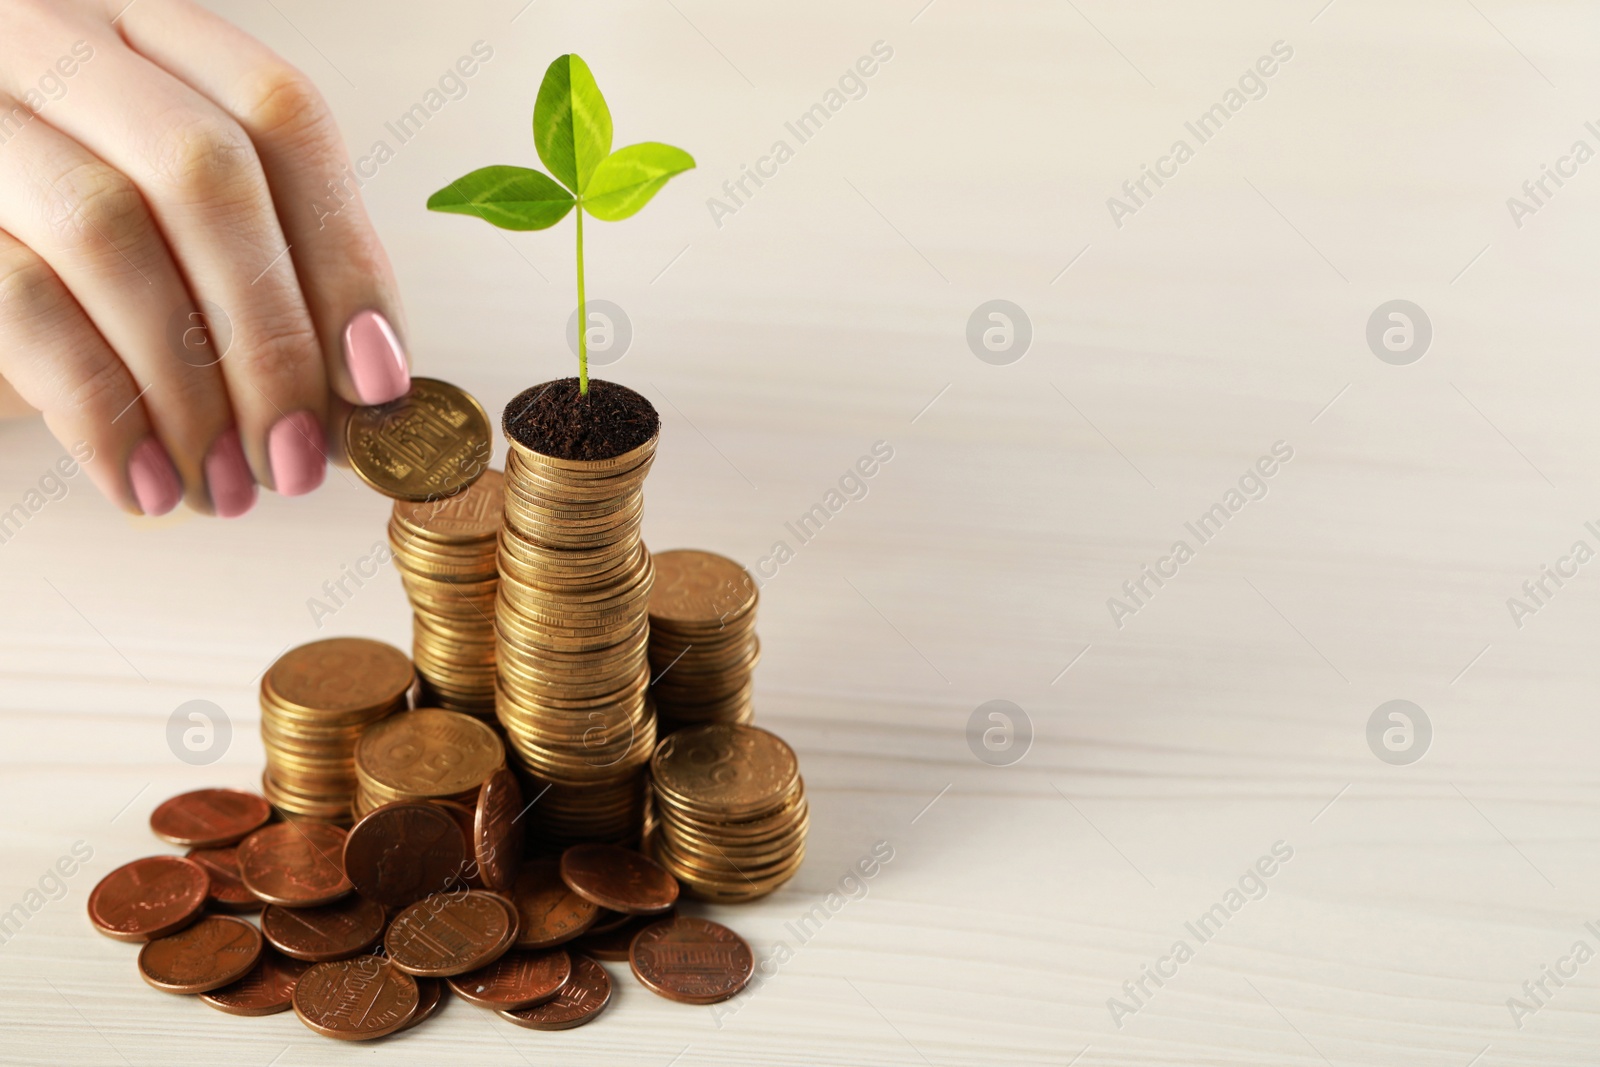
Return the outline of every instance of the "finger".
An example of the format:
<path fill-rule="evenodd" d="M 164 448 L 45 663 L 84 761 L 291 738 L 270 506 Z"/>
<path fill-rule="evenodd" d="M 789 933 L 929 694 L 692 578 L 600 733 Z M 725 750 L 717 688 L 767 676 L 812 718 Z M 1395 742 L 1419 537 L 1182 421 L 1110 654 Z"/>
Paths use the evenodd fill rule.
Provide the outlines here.
<path fill-rule="evenodd" d="M 188 290 L 140 193 L 129 180 L 40 118 L 11 140 L 0 154 L 0 186 L 16 193 L 0 199 L 0 226 L 41 255 L 107 344 L 128 367 L 153 428 L 196 509 L 232 516 L 249 509 L 255 498 L 254 479 L 239 461 L 233 412 L 211 348 L 175 348 L 173 340 L 206 333 L 190 325 L 193 308 Z"/>
<path fill-rule="evenodd" d="M 245 449 L 258 480 L 289 496 L 315 490 L 325 475 L 324 421 L 329 391 L 319 344 L 261 166 L 246 132 L 220 109 L 154 64 L 119 45 L 97 44 L 97 56 L 76 77 L 71 92 L 51 104 L 50 120 L 134 183 L 148 204 L 198 306 L 214 317 L 225 315 L 232 341 L 219 365 Z"/>
<path fill-rule="evenodd" d="M 11 384 L 0 376 L 0 419 L 11 419 L 37 413 L 35 409 L 22 398 Z"/>
<path fill-rule="evenodd" d="M 286 238 L 295 251 L 295 264 L 321 343 L 333 390 L 350 403 L 368 405 L 393 400 L 409 391 L 408 361 L 397 331 L 400 306 L 392 270 L 359 196 L 344 143 L 324 100 L 309 80 L 262 44 L 220 18 L 185 0 L 146 0 L 127 11 L 120 24 L 130 45 L 229 113 L 251 137 L 264 167 Z"/>
<path fill-rule="evenodd" d="M 150 425 L 134 380 L 46 262 L 10 234 L 0 231 L 0 371 L 30 405 L 42 411 L 53 434 L 87 470 L 107 499 L 130 512 L 158 516 L 175 508 L 183 496 L 178 474 Z"/>

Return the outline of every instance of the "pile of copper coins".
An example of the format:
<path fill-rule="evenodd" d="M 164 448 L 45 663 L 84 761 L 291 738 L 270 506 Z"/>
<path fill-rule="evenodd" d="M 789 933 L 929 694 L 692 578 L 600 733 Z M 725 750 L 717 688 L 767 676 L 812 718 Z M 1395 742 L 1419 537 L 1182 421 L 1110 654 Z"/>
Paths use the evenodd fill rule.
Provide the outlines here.
<path fill-rule="evenodd" d="M 500 766 L 479 785 L 469 824 L 457 818 L 453 801 L 403 800 L 380 805 L 348 829 L 316 820 L 276 821 L 265 797 L 232 789 L 205 789 L 176 796 L 158 806 L 149 819 L 155 835 L 190 852 L 144 857 L 113 870 L 92 891 L 87 908 L 92 924 L 107 937 L 141 944 L 136 964 L 142 979 L 161 992 L 197 996 L 219 1011 L 254 1017 L 292 1010 L 307 1027 L 327 1037 L 359 1041 L 397 1033 L 428 1019 L 452 995 L 530 1030 L 564 1030 L 592 1021 L 609 1003 L 612 979 L 600 960 L 625 960 L 640 984 L 671 1001 L 714 1004 L 743 990 L 755 968 L 746 941 L 718 922 L 674 914 L 681 886 L 666 870 L 638 852 L 607 844 L 579 844 L 556 854 L 522 857 L 524 805 L 515 776 Z M 239 914 L 260 910 L 258 924 Z"/>
<path fill-rule="evenodd" d="M 759 641 L 754 630 L 758 590 L 750 574 L 734 560 L 706 551 L 674 550 L 655 555 L 656 578 L 649 602 L 649 659 L 654 678 L 651 688 L 663 733 L 680 726 L 715 722 L 748 723 L 753 715 L 753 672 L 759 658 Z"/>

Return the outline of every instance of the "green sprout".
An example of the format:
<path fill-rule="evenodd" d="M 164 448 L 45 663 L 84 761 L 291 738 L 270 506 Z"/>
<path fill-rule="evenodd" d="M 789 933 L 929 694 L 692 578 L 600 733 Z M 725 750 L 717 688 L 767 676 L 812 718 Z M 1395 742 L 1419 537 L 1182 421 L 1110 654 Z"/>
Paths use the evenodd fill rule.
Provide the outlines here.
<path fill-rule="evenodd" d="M 603 221 L 619 221 L 635 214 L 674 176 L 695 167 L 693 157 L 679 148 L 656 142 L 643 142 L 612 151 L 612 121 L 609 109 L 587 65 L 576 53 L 559 56 L 547 69 L 533 109 L 533 133 L 538 155 L 556 180 L 535 169 L 500 165 L 476 169 L 433 194 L 426 203 L 429 210 L 476 216 L 500 228 L 519 232 L 551 228 L 576 206 L 576 245 L 580 394 L 588 393 L 587 326 L 583 249 L 583 212 Z"/>

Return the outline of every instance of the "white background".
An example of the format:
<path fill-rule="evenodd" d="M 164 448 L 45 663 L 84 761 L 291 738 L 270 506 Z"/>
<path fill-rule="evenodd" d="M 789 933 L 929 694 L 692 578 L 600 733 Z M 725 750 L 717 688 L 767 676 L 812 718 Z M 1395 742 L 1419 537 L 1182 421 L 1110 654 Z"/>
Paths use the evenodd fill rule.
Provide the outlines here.
<path fill-rule="evenodd" d="M 1598 160 L 1586 165 L 1518 228 L 1505 202 L 1600 120 L 1593 6 L 1496 0 L 1177 3 L 923 1 L 773 4 L 460 0 L 447 4 L 239 0 L 212 4 L 311 73 L 360 156 L 479 39 L 494 57 L 364 188 L 407 295 L 414 368 L 470 388 L 493 412 L 522 387 L 572 371 L 561 333 L 573 305 L 571 228 L 521 235 L 422 210 L 429 192 L 488 162 L 537 166 L 528 120 L 544 66 L 564 50 L 584 55 L 611 103 L 618 144 L 659 139 L 699 160 L 634 220 L 588 227 L 589 293 L 627 308 L 633 347 L 604 373 L 647 394 L 665 418 L 660 456 L 647 488 L 649 545 L 711 547 L 753 567 L 877 440 L 895 456 L 762 590 L 757 717 L 798 749 L 814 808 L 809 859 L 796 880 L 763 903 L 715 910 L 766 958 L 783 939 L 797 954 L 730 1018 L 651 997 L 616 964 L 617 1002 L 595 1025 L 563 1035 L 522 1032 L 457 1001 L 424 1028 L 371 1048 L 322 1041 L 289 1017 L 237 1020 L 142 985 L 130 949 L 91 932 L 83 903 L 105 871 L 160 848 L 144 826 L 153 805 L 184 788 L 256 781 L 254 678 L 285 646 L 336 633 L 409 641 L 406 602 L 389 569 L 318 629 L 306 601 L 381 538 L 388 504 L 342 471 L 311 499 L 267 499 L 244 521 L 122 519 L 80 478 L 0 550 L 0 911 L 81 838 L 95 858 L 0 951 L 0 1061 L 88 1064 L 559 1063 L 616 1064 L 1573 1064 L 1592 1061 L 1600 964 L 1592 962 L 1518 1028 L 1505 1002 L 1600 922 L 1596 754 L 1600 563 L 1584 568 L 1518 628 L 1506 602 L 1600 520 L 1593 417 Z M 1120 629 L 1105 603 L 1281 440 L 1294 459 Z M 1294 57 L 1120 229 L 1106 203 L 1279 40 Z M 706 204 L 881 39 L 894 58 L 720 228 Z M 194 769 L 167 750 L 166 718 L 186 699 L 217 701 L 235 725 L 225 758 Z M 1019 703 L 1037 736 L 1020 763 L 987 767 L 968 749 L 968 716 L 991 698 Z M 1433 322 L 1432 346 L 1408 367 L 1380 362 L 1364 339 L 1372 310 L 1397 297 L 1417 302 Z M 1019 363 L 992 367 L 966 347 L 967 316 L 994 297 L 1025 308 L 1035 339 Z M 1368 716 L 1397 697 L 1422 706 L 1435 734 L 1419 763 L 1390 767 L 1367 747 Z M 62 451 L 36 423 L 0 426 L 0 511 L 21 499 Z M 881 839 L 896 857 L 805 946 L 785 930 Z M 1184 930 L 1280 840 L 1295 854 L 1207 945 Z M 1106 1002 L 1181 937 L 1196 956 L 1118 1028 Z"/>

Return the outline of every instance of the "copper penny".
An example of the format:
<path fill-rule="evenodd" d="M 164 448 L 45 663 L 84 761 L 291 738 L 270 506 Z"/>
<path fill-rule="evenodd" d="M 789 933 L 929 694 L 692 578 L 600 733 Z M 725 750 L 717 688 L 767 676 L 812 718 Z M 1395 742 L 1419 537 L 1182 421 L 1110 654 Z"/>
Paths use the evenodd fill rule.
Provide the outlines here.
<path fill-rule="evenodd" d="M 729 928 L 699 917 L 679 917 L 647 926 L 635 936 L 630 951 L 629 964 L 636 978 L 652 991 L 670 1000 L 707 1005 L 731 998 L 746 986 L 754 970 L 753 954 L 747 943 Z"/>
<path fill-rule="evenodd" d="M 320 1034 L 342 1040 L 366 1040 L 384 1036 L 405 1027 L 414 1016 L 420 1003 L 420 992 L 414 979 L 380 956 L 364 955 L 348 959 L 314 964 L 301 975 L 295 986 L 292 1002 L 296 1014 L 307 1027 Z"/>
<path fill-rule="evenodd" d="M 159 837 L 175 845 L 193 848 L 210 848 L 233 844 L 267 823 L 271 816 L 271 807 L 264 798 L 256 794 L 232 789 L 210 788 L 179 794 L 160 804 L 150 815 L 150 828 Z"/>
<path fill-rule="evenodd" d="M 472 842 L 475 836 L 475 810 L 455 801 L 434 799 L 428 802 L 448 813 L 462 831 L 463 841 Z M 470 888 L 481 889 L 486 888 L 481 879 L 479 868 L 474 857 L 463 872 L 463 879 Z"/>
<path fill-rule="evenodd" d="M 210 880 L 208 903 L 214 908 L 225 911 L 246 912 L 259 910 L 264 902 L 249 891 L 240 878 L 236 846 L 230 845 L 223 847 L 192 849 L 185 856 L 204 868 Z"/>
<path fill-rule="evenodd" d="M 248 920 L 226 915 L 207 915 L 176 933 L 150 941 L 140 950 L 137 963 L 140 974 L 148 984 L 162 991 L 183 994 L 203 993 L 233 983 L 249 972 L 261 954 L 263 945 L 260 933 Z"/>
<path fill-rule="evenodd" d="M 535 1006 L 553 999 L 572 975 L 571 959 L 564 950 L 555 949 L 542 951 L 511 951 L 488 965 L 448 979 L 449 986 L 456 994 L 471 1003 L 495 1010 L 513 1010 Z"/>
<path fill-rule="evenodd" d="M 520 949 L 536 949 L 552 947 L 573 939 L 592 927 L 601 913 L 599 906 L 573 892 L 561 878 L 558 858 L 542 857 L 523 864 L 514 882 L 511 895 L 519 916 L 519 930 L 515 946 Z"/>
<path fill-rule="evenodd" d="M 592 955 L 598 959 L 613 962 L 628 962 L 630 949 L 634 936 L 647 925 L 674 917 L 674 911 L 664 916 L 621 916 L 623 921 L 604 931 L 592 930 L 573 943 L 572 950 Z"/>
<path fill-rule="evenodd" d="M 333 903 L 311 908 L 291 908 L 269 905 L 261 915 L 261 930 L 267 941 L 286 956 L 303 961 L 322 962 L 350 957 L 365 951 L 377 943 L 384 930 L 386 914 L 382 905 L 357 895 L 352 895 Z"/>
<path fill-rule="evenodd" d="M 391 923 L 384 939 L 385 951 L 397 967 L 415 976 L 446 977 L 465 973 L 494 961 L 512 945 L 516 934 L 516 911 L 496 894 L 471 890 L 440 894 L 421 900 L 400 912 Z"/>
<path fill-rule="evenodd" d="M 585 934 L 596 935 L 608 933 L 630 923 L 634 923 L 639 917 L 601 908 L 593 925 Z"/>
<path fill-rule="evenodd" d="M 348 893 L 352 888 L 342 869 L 342 853 L 346 832 L 335 825 L 309 820 L 299 820 L 274 824 L 254 832 L 240 844 L 238 851 L 241 879 L 253 893 L 269 903 L 291 906 L 308 907 L 328 903 Z"/>
<path fill-rule="evenodd" d="M 611 996 L 612 984 L 606 969 L 592 957 L 575 952 L 570 954 L 572 958 L 572 972 L 570 978 L 553 999 L 541 1005 L 521 1010 L 501 1010 L 500 1016 L 517 1025 L 536 1030 L 562 1030 L 577 1027 L 594 1019 L 607 1005 Z"/>
<path fill-rule="evenodd" d="M 679 884 L 666 870 L 640 853 L 614 845 L 600 844 L 581 844 L 567 848 L 560 860 L 560 873 L 567 885 L 580 896 L 610 910 L 632 914 L 650 914 L 664 912 L 672 908 L 679 894 Z"/>
<path fill-rule="evenodd" d="M 426 802 L 401 801 L 380 806 L 367 814 L 351 830 L 344 844 L 343 861 L 346 874 L 358 893 L 387 907 L 402 908 L 432 894 L 443 892 L 458 880 L 466 867 L 467 847 L 457 823 L 448 812 Z"/>
<path fill-rule="evenodd" d="M 473 846 L 481 878 L 486 888 L 501 892 L 510 892 L 521 862 L 526 825 L 521 821 L 523 798 L 516 776 L 509 770 L 502 767 L 488 777 L 479 788 L 474 824 Z"/>
<path fill-rule="evenodd" d="M 419 990 L 419 1003 L 412 1017 L 400 1030 L 410 1030 L 436 1013 L 446 995 L 446 985 L 444 980 L 435 978 L 418 977 L 414 978 Z"/>
<path fill-rule="evenodd" d="M 173 856 L 153 856 L 133 861 L 110 872 L 96 886 L 88 899 L 88 914 L 96 929 L 107 936 L 121 941 L 142 942 L 178 931 L 196 919 L 205 903 L 209 888 L 209 876 L 203 867 L 189 859 Z"/>
<path fill-rule="evenodd" d="M 265 947 L 255 965 L 245 976 L 230 984 L 200 995 L 204 1002 L 225 1013 L 244 1016 L 261 1016 L 279 1013 L 290 1009 L 293 990 L 297 979 L 311 964 L 286 957 L 270 947 Z"/>

